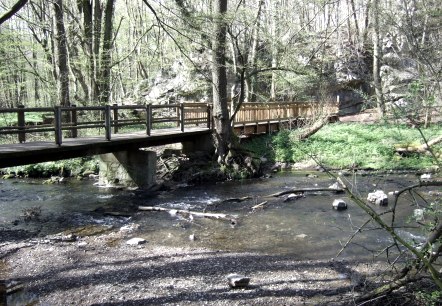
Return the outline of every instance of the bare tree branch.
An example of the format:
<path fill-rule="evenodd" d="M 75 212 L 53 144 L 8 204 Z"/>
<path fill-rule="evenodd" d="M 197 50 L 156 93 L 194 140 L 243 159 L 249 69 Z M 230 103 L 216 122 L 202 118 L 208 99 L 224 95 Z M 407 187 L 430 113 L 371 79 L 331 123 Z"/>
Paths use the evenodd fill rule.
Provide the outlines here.
<path fill-rule="evenodd" d="M 20 0 L 16 2 L 16 3 L 11 9 L 2 16 L 0 18 L 0 25 L 7 21 L 9 19 L 19 11 L 28 1 L 29 0 Z"/>

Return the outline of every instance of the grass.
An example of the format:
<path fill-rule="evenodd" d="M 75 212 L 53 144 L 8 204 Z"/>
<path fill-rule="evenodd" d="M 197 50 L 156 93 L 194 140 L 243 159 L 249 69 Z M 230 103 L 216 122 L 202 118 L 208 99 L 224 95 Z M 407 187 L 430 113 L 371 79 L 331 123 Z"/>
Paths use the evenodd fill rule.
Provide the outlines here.
<path fill-rule="evenodd" d="M 40 163 L 13 167 L 1 169 L 0 173 L 8 175 L 4 178 L 8 178 L 10 174 L 14 174 L 12 177 L 16 175 L 27 177 L 40 177 L 45 178 L 53 176 L 76 176 L 81 175 L 85 173 L 98 173 L 98 162 L 95 158 L 91 157 L 84 157 L 82 158 L 76 158 L 64 160 L 47 162 Z"/>
<path fill-rule="evenodd" d="M 325 166 L 335 169 L 355 168 L 380 170 L 395 169 L 403 169 L 412 170 L 432 168 L 436 166 L 435 161 L 429 154 L 409 154 L 403 157 L 395 152 L 396 145 L 402 146 L 419 145 L 423 140 L 418 130 L 403 125 L 381 124 L 368 125 L 353 123 L 336 123 L 325 126 L 318 132 L 306 140 L 301 142 L 297 140 L 298 131 L 284 130 L 275 135 L 255 139 L 245 144 L 246 148 L 253 151 L 260 156 L 264 156 L 274 161 L 295 162 L 309 161 L 313 157 Z M 423 130 L 425 137 L 429 139 L 441 134 L 442 130 L 440 126 L 434 126 Z M 438 145 L 433 148 L 440 154 L 442 150 L 442 146 Z"/>

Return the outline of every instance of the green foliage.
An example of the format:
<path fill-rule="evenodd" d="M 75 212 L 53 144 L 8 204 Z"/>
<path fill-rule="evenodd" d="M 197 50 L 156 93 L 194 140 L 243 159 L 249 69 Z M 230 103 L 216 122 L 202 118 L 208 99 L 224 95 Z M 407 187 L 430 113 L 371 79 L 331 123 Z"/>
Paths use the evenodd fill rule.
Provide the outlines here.
<path fill-rule="evenodd" d="M 98 172 L 98 164 L 96 160 L 92 158 L 84 157 L 86 158 L 77 158 L 58 161 L 54 161 L 41 163 L 33 164 L 22 166 L 12 167 L 3 169 L 3 173 L 14 173 L 20 176 L 31 177 L 41 177 L 46 178 L 52 176 L 75 176 L 80 174 L 86 171 Z"/>
<path fill-rule="evenodd" d="M 247 139 L 243 141 L 240 145 L 247 150 L 252 152 L 254 153 L 256 157 L 264 157 L 268 159 L 274 160 L 275 158 L 275 153 L 273 149 L 272 141 L 274 136 L 268 135 L 261 135 L 263 136 L 255 137 L 250 138 L 252 139 Z"/>
<path fill-rule="evenodd" d="M 437 291 L 427 292 L 420 291 L 416 293 L 416 295 L 417 299 L 421 301 L 423 303 L 422 305 L 432 306 L 441 305 L 439 304 L 442 299 L 442 293 L 441 291 Z"/>
<path fill-rule="evenodd" d="M 351 168 L 355 167 L 366 169 L 419 169 L 430 168 L 434 166 L 434 161 L 430 155 L 416 153 L 403 156 L 396 154 L 395 145 L 412 143 L 421 144 L 421 137 L 417 129 L 413 129 L 403 125 L 377 124 L 372 125 L 335 123 L 327 125 L 305 141 L 300 142 L 297 136 L 299 131 L 284 130 L 273 136 L 271 142 L 271 148 L 266 144 L 270 139 L 261 137 L 261 152 L 271 149 L 271 153 L 265 155 L 270 158 L 274 157 L 275 161 L 301 162 L 310 160 L 312 156 L 326 166 L 334 169 Z M 429 140 L 440 134 L 440 127 L 435 126 L 422 130 Z M 256 151 L 253 147 L 260 148 L 259 144 L 255 143 L 250 149 Z M 436 151 L 441 149 L 440 145 L 433 147 Z"/>

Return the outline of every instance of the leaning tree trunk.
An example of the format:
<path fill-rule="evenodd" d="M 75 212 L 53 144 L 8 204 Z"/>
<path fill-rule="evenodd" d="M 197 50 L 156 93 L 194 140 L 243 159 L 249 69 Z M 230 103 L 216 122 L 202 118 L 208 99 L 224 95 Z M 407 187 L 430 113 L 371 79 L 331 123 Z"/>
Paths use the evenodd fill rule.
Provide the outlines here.
<path fill-rule="evenodd" d="M 228 146 L 231 140 L 231 130 L 228 109 L 227 86 L 226 56 L 225 54 L 226 40 L 227 24 L 225 18 L 225 14 L 227 10 L 227 0 L 217 0 L 215 5 L 214 20 L 214 37 L 212 46 L 213 50 L 212 78 L 213 84 L 213 114 L 215 133 L 214 131 L 215 145 L 217 150 L 218 160 L 219 164 L 224 164 L 226 161 L 226 156 L 229 150 Z"/>
<path fill-rule="evenodd" d="M 53 3 L 54 9 L 56 28 L 56 41 L 58 54 L 57 57 L 57 63 L 59 72 L 58 83 L 58 88 L 60 104 L 64 106 L 70 106 L 69 83 L 68 54 L 67 47 L 67 41 L 65 28 L 64 24 L 63 7 L 63 0 L 55 0 Z"/>

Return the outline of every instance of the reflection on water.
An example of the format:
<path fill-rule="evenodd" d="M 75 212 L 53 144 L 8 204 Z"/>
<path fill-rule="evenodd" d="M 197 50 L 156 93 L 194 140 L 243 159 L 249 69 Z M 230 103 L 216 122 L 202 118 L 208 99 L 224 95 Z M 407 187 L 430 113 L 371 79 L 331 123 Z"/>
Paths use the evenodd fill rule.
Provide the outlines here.
<path fill-rule="evenodd" d="M 71 181 L 64 185 L 42 185 L 40 181 L 3 181 L 0 187 L 0 229 L 9 229 L 26 230 L 41 236 L 62 231 L 67 228 L 89 224 L 109 224 L 119 227 L 130 221 L 141 225 L 136 235 L 154 243 L 169 245 L 191 245 L 222 250 L 251 251 L 284 254 L 291 254 L 300 258 L 320 259 L 333 257 L 352 234 L 368 219 L 367 215 L 344 195 L 327 192 L 306 193 L 305 197 L 285 203 L 283 198 L 263 198 L 267 195 L 292 188 L 328 187 L 336 181 L 321 172 L 310 176 L 305 173 L 280 173 L 273 178 L 238 182 L 226 182 L 213 185 L 189 186 L 155 194 L 138 191 L 126 191 L 98 188 L 91 182 Z M 416 181 L 414 176 L 382 175 L 384 176 L 346 177 L 347 183 L 365 199 L 367 194 L 375 189 L 382 189 L 386 192 L 397 190 Z M 359 234 L 343 255 L 349 257 L 367 255 L 367 249 L 376 250 L 391 243 L 389 236 L 371 224 Z M 136 212 L 137 205 L 156 206 L 177 209 L 223 213 L 238 215 L 238 224 L 234 227 L 223 221 L 204 219 L 195 219 L 191 220 L 161 212 Z M 409 226 L 414 224 L 406 222 L 412 214 L 414 208 L 410 199 L 404 197 L 399 203 L 400 208 L 396 214 L 397 226 Z M 42 209 L 39 221 L 24 222 L 20 216 L 25 209 L 39 205 Z M 400 231 L 408 240 L 418 242 L 423 239 L 420 233 L 407 228 Z M 332 201 L 337 198 L 342 198 L 348 203 L 348 209 L 343 211 L 332 210 Z M 133 212 L 132 218 L 107 216 L 102 213 L 108 210 Z M 238 198 L 250 195 L 250 200 L 237 203 L 222 201 L 231 198 Z M 264 209 L 252 211 L 251 207 L 265 200 L 269 202 Z M 379 212 L 384 212 L 392 207 L 373 207 Z M 384 216 L 386 221 L 391 214 Z"/>

